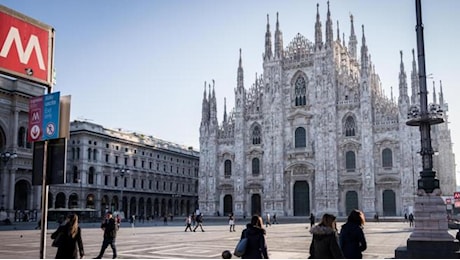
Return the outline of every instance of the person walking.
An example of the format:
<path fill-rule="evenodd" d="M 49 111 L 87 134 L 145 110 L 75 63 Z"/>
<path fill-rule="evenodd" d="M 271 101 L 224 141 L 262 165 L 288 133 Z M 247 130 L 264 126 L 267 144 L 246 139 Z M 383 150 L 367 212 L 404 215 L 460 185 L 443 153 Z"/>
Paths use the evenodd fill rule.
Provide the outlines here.
<path fill-rule="evenodd" d="M 311 213 L 310 216 L 309 220 L 310 218 L 310 228 L 312 228 L 315 224 L 315 217 L 313 213 Z"/>
<path fill-rule="evenodd" d="M 413 227 L 414 225 L 414 217 L 413 213 L 410 213 L 408 219 L 409 219 L 409 223 L 410 227 Z"/>
<path fill-rule="evenodd" d="M 229 217 L 229 228 L 230 230 L 228 231 L 233 232 L 237 231 L 235 229 L 235 218 L 232 212 L 231 214 L 230 212 Z"/>
<path fill-rule="evenodd" d="M 103 242 L 99 253 L 97 257 L 94 258 L 98 259 L 102 258 L 107 247 L 110 245 L 112 249 L 113 254 L 112 257 L 113 259 L 117 258 L 117 256 L 116 243 L 115 245 L 117 232 L 116 222 L 112 215 L 112 212 L 108 212 L 107 211 L 105 220 L 101 223 L 101 228 L 104 232 L 103 237 Z"/>
<path fill-rule="evenodd" d="M 267 228 L 269 224 L 271 227 L 271 223 L 270 214 L 268 213 L 266 213 L 266 226 Z"/>
<path fill-rule="evenodd" d="M 273 216 L 273 224 L 279 224 L 277 220 L 277 216 L 276 212 Z"/>
<path fill-rule="evenodd" d="M 203 216 L 201 212 L 200 214 L 196 216 L 196 223 L 197 223 L 194 229 L 193 228 L 193 232 L 196 232 L 196 230 L 199 226 L 200 227 L 202 232 L 205 232 L 202 225 L 203 221 Z"/>
<path fill-rule="evenodd" d="M 354 209 L 350 213 L 345 224 L 341 228 L 339 240 L 339 243 L 345 258 L 349 258 L 358 259 L 362 258 L 362 252 L 367 249 L 367 244 L 365 236 L 363 231 L 363 227 L 365 222 L 364 214 L 360 210 Z"/>
<path fill-rule="evenodd" d="M 57 252 L 55 258 L 58 259 L 74 259 L 78 258 L 78 252 L 81 259 L 85 255 L 83 246 L 81 230 L 78 224 L 78 215 L 74 214 L 70 214 L 66 219 L 64 224 L 59 226 L 58 228 L 51 236 L 52 239 L 57 239 L 58 236 L 62 236 L 59 238 L 61 242 L 58 246 Z M 78 251 L 76 250 L 78 245 Z"/>
<path fill-rule="evenodd" d="M 185 233 L 189 228 L 190 232 L 192 232 L 191 222 L 192 223 L 191 217 L 192 216 L 188 215 L 185 220 L 186 227 L 184 231 Z"/>
<path fill-rule="evenodd" d="M 269 259 L 268 253 L 268 249 L 265 237 L 266 232 L 263 226 L 263 219 L 259 216 L 256 215 L 251 218 L 251 222 L 246 225 L 246 229 L 243 230 L 240 239 L 247 238 L 248 241 L 245 252 L 241 257 L 243 259 Z"/>
<path fill-rule="evenodd" d="M 344 258 L 343 254 L 339 246 L 338 240 L 338 236 L 336 224 L 336 217 L 333 215 L 325 213 L 322 217 L 321 221 L 318 225 L 314 226 L 310 229 L 310 232 L 313 236 L 312 241 L 309 248 L 310 258 L 317 259 L 333 259 Z"/>

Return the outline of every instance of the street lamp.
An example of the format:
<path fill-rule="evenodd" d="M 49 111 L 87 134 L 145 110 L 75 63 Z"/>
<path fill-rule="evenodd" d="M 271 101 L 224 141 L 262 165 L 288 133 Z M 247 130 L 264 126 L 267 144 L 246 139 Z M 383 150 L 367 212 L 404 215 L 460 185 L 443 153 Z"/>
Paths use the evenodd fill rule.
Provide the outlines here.
<path fill-rule="evenodd" d="M 6 176 L 6 166 L 9 160 L 12 159 L 16 158 L 19 156 L 14 152 L 2 152 L 1 154 L 0 152 L 0 157 L 2 164 L 3 162 L 4 168 L 4 174 L 2 175 Z M 2 194 L 2 208 L 4 204 L 4 200 L 5 196 L 6 195 Z M 1 183 L 1 181 L 4 179 L 0 178 L 0 182 L 2 189 L 3 189 L 3 183 Z"/>
<path fill-rule="evenodd" d="M 82 178 L 78 179 L 78 183 L 80 184 L 80 193 L 79 198 L 80 196 L 80 201 L 79 203 L 82 209 L 83 209 L 84 203 L 83 195 L 82 186 L 82 179 L 80 179 Z"/>
<path fill-rule="evenodd" d="M 124 168 L 117 168 L 116 171 L 117 172 L 120 174 L 120 181 L 122 186 L 121 187 L 121 191 L 120 202 L 119 209 L 118 209 L 121 214 L 123 211 L 123 193 L 125 181 L 124 183 L 124 177 L 125 173 L 129 173 L 130 172 L 129 169 L 127 169 L 123 167 Z"/>

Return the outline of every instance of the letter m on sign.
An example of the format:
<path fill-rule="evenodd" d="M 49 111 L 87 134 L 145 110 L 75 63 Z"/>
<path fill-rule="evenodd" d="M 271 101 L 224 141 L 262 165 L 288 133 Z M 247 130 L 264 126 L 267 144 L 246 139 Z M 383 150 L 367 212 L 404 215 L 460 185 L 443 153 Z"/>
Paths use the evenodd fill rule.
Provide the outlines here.
<path fill-rule="evenodd" d="M 54 29 L 51 27 L 40 22 L 8 8 L 4 6 L 0 5 L 0 73 L 4 73 L 11 76 L 20 78 L 44 85 L 51 86 L 52 78 L 53 53 L 54 39 Z"/>

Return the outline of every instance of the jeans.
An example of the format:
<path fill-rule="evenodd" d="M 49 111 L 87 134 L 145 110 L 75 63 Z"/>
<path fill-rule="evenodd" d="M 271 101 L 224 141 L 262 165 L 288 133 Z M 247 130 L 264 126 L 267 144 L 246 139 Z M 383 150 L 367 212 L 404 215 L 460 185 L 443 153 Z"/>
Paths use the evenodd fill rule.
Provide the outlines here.
<path fill-rule="evenodd" d="M 117 254 L 115 242 L 115 238 L 104 238 L 102 246 L 99 255 L 95 258 L 102 258 L 106 249 L 109 245 L 111 246 L 113 253 L 113 257 L 111 258 L 117 258 Z"/>

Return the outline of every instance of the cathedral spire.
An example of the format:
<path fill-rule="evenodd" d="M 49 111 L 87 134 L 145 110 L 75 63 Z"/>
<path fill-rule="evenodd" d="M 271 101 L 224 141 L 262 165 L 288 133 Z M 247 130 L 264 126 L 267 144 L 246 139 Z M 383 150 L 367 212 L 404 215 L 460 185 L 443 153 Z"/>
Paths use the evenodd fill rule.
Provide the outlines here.
<path fill-rule="evenodd" d="M 412 50 L 412 54 L 413 58 L 412 64 L 411 79 L 411 104 L 414 105 L 419 105 L 420 100 L 419 99 L 419 80 L 418 76 L 417 67 L 415 56 L 415 52 L 413 48 Z"/>
<path fill-rule="evenodd" d="M 355 34 L 353 20 L 353 15 L 350 14 L 351 27 L 351 31 L 349 39 L 349 44 L 348 48 L 352 59 L 357 60 L 357 38 Z"/>
<path fill-rule="evenodd" d="M 369 63 L 368 65 L 368 49 L 366 43 L 364 31 L 364 25 L 362 25 L 362 37 L 361 56 L 361 67 L 362 73 L 367 75 Z"/>
<path fill-rule="evenodd" d="M 333 36 L 331 15 L 329 5 L 329 0 L 327 3 L 328 8 L 327 13 L 326 30 L 326 46 L 331 47 L 332 47 Z"/>
<path fill-rule="evenodd" d="M 433 104 L 436 104 L 437 102 L 436 90 L 435 85 L 435 81 L 433 81 Z"/>
<path fill-rule="evenodd" d="M 323 43 L 322 40 L 322 31 L 321 27 L 322 27 L 320 19 L 319 8 L 319 3 L 317 3 L 317 11 L 315 27 L 315 50 L 321 50 L 322 48 Z"/>
<path fill-rule="evenodd" d="M 409 99 L 408 97 L 407 80 L 406 72 L 405 72 L 403 60 L 403 52 L 404 51 L 400 50 L 400 55 L 401 59 L 400 64 L 399 83 L 399 103 L 403 103 L 408 105 Z"/>
<path fill-rule="evenodd" d="M 337 19 L 337 42 L 340 43 L 341 42 L 340 35 L 339 25 L 339 21 Z"/>
<path fill-rule="evenodd" d="M 239 89 L 244 88 L 244 79 L 243 75 L 242 58 L 242 51 L 240 47 L 239 52 L 239 64 L 237 72 L 237 88 Z"/>
<path fill-rule="evenodd" d="M 279 28 L 279 20 L 278 11 L 277 14 L 276 22 L 275 41 L 275 58 L 280 59 L 283 57 L 283 40 L 282 33 Z"/>
<path fill-rule="evenodd" d="M 206 86 L 206 82 L 205 80 L 204 85 L 203 99 L 202 104 L 202 124 L 207 123 L 209 120 L 210 113 L 209 108 L 209 103 L 207 99 Z"/>
<path fill-rule="evenodd" d="M 442 83 L 441 79 L 439 83 L 440 87 L 439 99 L 439 103 L 442 107 L 444 104 L 443 92 L 442 87 Z"/>
<path fill-rule="evenodd" d="M 223 122 L 226 123 L 227 122 L 227 118 L 226 103 L 226 98 L 224 98 L 224 109 Z"/>
<path fill-rule="evenodd" d="M 213 78 L 212 83 L 213 83 L 212 90 L 212 95 L 210 101 L 210 119 L 211 123 L 214 123 L 214 125 L 217 125 L 217 108 L 215 90 L 215 82 Z"/>
<path fill-rule="evenodd" d="M 265 36 L 265 51 L 264 60 L 266 61 L 271 59 L 273 54 L 272 53 L 272 45 L 270 28 L 269 21 L 269 16 L 267 13 L 267 30 Z"/>
<path fill-rule="evenodd" d="M 343 33 L 343 38 L 342 36 L 343 43 L 342 44 L 344 48 L 346 47 L 345 38 L 345 33 Z"/>

